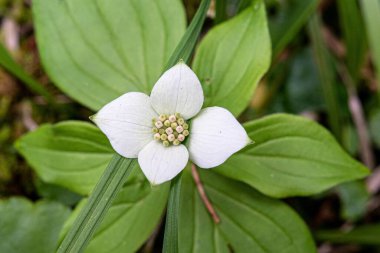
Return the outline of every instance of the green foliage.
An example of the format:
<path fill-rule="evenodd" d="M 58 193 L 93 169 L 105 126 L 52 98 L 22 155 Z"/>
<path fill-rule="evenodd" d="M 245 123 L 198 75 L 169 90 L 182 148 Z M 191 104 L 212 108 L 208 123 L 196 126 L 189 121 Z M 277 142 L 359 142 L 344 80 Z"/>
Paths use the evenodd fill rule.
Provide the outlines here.
<path fill-rule="evenodd" d="M 225 178 L 210 171 L 199 170 L 200 175 L 206 191 L 221 220 L 219 224 L 214 223 L 200 198 L 190 173 L 187 169 L 183 174 L 181 194 L 181 204 L 179 222 L 179 240 L 180 252 L 293 252 L 300 252 L 311 253 L 316 251 L 312 238 L 305 225 L 295 212 L 282 202 L 266 197 L 244 184 Z"/>
<path fill-rule="evenodd" d="M 369 1 L 365 0 L 361 0 L 361 7 L 366 27 L 367 33 L 370 49 L 372 52 L 372 57 L 376 70 L 377 81 L 378 83 L 378 89 L 380 84 L 380 34 L 378 31 L 378 25 L 380 22 L 380 0 L 373 0 Z"/>
<path fill-rule="evenodd" d="M 16 144 L 16 148 L 27 160 L 30 165 L 35 169 L 38 174 L 44 181 L 65 187 L 75 192 L 85 195 L 89 194 L 100 177 L 101 174 L 113 156 L 113 151 L 106 137 L 102 134 L 98 128 L 91 124 L 77 121 L 67 121 L 52 125 L 45 125 L 39 128 L 35 131 L 23 136 Z"/>
<path fill-rule="evenodd" d="M 267 24 L 264 4 L 260 1 L 254 1 L 253 5 L 234 18 L 213 28 L 205 37 L 200 44 L 195 56 L 193 67 L 203 85 L 205 96 L 205 100 L 204 107 L 217 105 L 226 108 L 235 115 L 239 115 L 246 107 L 249 101 L 252 96 L 257 84 L 269 67 L 270 61 L 270 41 Z"/>
<path fill-rule="evenodd" d="M 340 183 L 365 177 L 368 173 L 368 169 L 345 153 L 328 131 L 314 122 L 301 117 L 281 114 L 266 117 L 262 119 L 246 123 L 245 127 L 250 138 L 256 142 L 231 157 L 228 161 L 217 168 L 217 172 L 232 178 L 243 181 L 267 195 L 274 197 L 305 196 L 318 193 Z"/>
<path fill-rule="evenodd" d="M 169 187 L 169 184 L 159 185 L 161 186 L 151 187 L 140 170 L 136 168 L 132 172 L 123 188 L 118 194 L 113 203 L 99 227 L 85 252 L 94 253 L 123 252 L 123 253 L 136 252 L 150 235 L 159 222 L 166 205 Z M 62 236 L 64 236 L 67 231 L 71 226 L 86 202 L 84 199 L 77 207 L 65 225 Z"/>
<path fill-rule="evenodd" d="M 380 229 L 380 224 L 373 224 L 371 225 L 365 225 L 357 227 L 347 231 L 337 230 L 329 230 L 317 231 L 316 235 L 318 239 L 335 243 L 348 243 L 374 245 L 380 246 L 380 241 L 379 237 Z"/>
<path fill-rule="evenodd" d="M 288 110 L 295 113 L 300 113 L 309 110 L 323 109 L 324 105 L 323 93 L 320 84 L 320 82 L 316 66 L 313 60 L 311 51 L 308 47 L 307 49 L 303 50 L 296 54 L 290 62 L 291 64 L 291 68 L 289 72 L 287 72 L 288 77 L 286 81 L 285 96 L 286 94 L 286 105 Z"/>
<path fill-rule="evenodd" d="M 0 201 L 0 252 L 17 253 L 49 253 L 54 252 L 57 246 L 59 234 L 64 222 L 70 213 L 69 209 L 61 204 L 55 202 L 41 201 L 34 204 L 28 200 L 21 198 L 10 198 L 10 199 Z"/>
<path fill-rule="evenodd" d="M 341 185 L 337 187 L 337 190 L 341 199 L 341 214 L 343 218 L 351 221 L 355 221 L 363 217 L 366 211 L 368 203 L 370 196 L 363 181 L 353 181 Z"/>
<path fill-rule="evenodd" d="M 362 65 L 364 61 L 366 50 L 365 30 L 359 7 L 357 1 L 352 1 L 338 0 L 337 2 L 341 25 L 343 32 L 346 48 L 346 58 L 349 71 L 354 80 L 358 79 Z"/>
<path fill-rule="evenodd" d="M 273 56 L 276 57 L 296 36 L 300 30 L 305 24 L 309 18 L 311 14 L 315 11 L 319 0 L 310 0 L 306 1 L 302 0 L 295 0 L 293 1 L 289 1 L 284 3 L 285 7 L 281 13 L 275 17 L 269 20 L 269 28 L 272 40 Z"/>
<path fill-rule="evenodd" d="M 324 41 L 324 38 L 322 32 L 321 20 L 318 14 L 313 14 L 309 22 L 309 32 L 312 43 L 312 46 L 316 63 L 318 69 L 321 82 L 321 85 L 328 114 L 328 122 L 333 134 L 340 140 L 341 139 L 342 121 L 342 110 L 339 105 L 338 94 L 337 88 L 338 88 L 336 79 L 335 75 L 335 71 L 333 63 L 333 59 L 327 48 L 327 46 Z"/>
<path fill-rule="evenodd" d="M 171 54 L 185 30 L 185 20 L 183 7 L 180 0 L 162 0 L 158 1 L 144 0 L 132 0 L 128 1 L 120 0 L 109 1 L 91 0 L 78 1 L 74 0 L 37 0 L 33 2 L 34 23 L 36 28 L 39 51 L 46 70 L 58 87 L 77 101 L 92 109 L 97 110 L 102 106 L 124 93 L 132 91 L 140 91 L 149 94 L 152 87 L 164 69 Z"/>
<path fill-rule="evenodd" d="M 115 154 L 96 185 L 85 206 L 83 207 L 63 241 L 58 248 L 58 253 L 66 253 L 70 252 L 74 253 L 83 251 L 91 239 L 97 228 L 100 224 L 117 194 L 122 188 L 133 168 L 135 167 L 136 159 L 128 159 L 116 154 Z"/>

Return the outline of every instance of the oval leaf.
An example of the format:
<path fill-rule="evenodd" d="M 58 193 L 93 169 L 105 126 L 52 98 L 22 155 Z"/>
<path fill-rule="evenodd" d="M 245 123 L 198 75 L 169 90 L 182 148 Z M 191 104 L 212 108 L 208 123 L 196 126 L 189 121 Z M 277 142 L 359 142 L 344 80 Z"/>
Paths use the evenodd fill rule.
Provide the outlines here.
<path fill-rule="evenodd" d="M 314 122 L 301 117 L 282 114 L 278 114 L 245 124 L 249 137 L 256 142 L 233 156 L 225 163 L 216 169 L 220 173 L 227 176 L 247 183 L 267 195 L 275 197 L 304 196 L 315 194 L 343 182 L 365 177 L 368 173 L 368 169 L 345 153 L 328 131 Z"/>
<path fill-rule="evenodd" d="M 271 57 L 271 48 L 264 4 L 260 1 L 254 1 L 255 3 L 236 17 L 212 29 L 206 36 L 201 43 L 195 56 L 193 68 L 202 82 L 206 98 L 204 107 L 216 105 L 224 107 L 231 111 L 235 116 L 243 111 L 247 105 L 253 93 L 258 82 L 267 70 L 269 66 Z"/>
<path fill-rule="evenodd" d="M 137 91 L 148 93 L 164 69 L 166 63 L 185 30 L 185 16 L 181 0 L 109 0 L 105 1 L 97 0 L 34 0 L 33 4 L 34 22 L 36 28 L 38 45 L 42 60 L 49 75 L 62 90 L 76 100 L 92 109 L 97 110 L 105 104 L 126 92 Z"/>
<path fill-rule="evenodd" d="M 102 134 L 98 128 L 91 124 L 78 121 L 67 121 L 52 125 L 44 125 L 33 132 L 25 135 L 17 141 L 16 147 L 43 180 L 47 182 L 63 186 L 73 191 L 84 195 L 89 194 L 100 177 L 102 173 L 111 159 L 114 153 L 106 137 Z"/>
<path fill-rule="evenodd" d="M 241 183 L 226 178 L 210 171 L 199 171 L 207 194 L 221 220 L 218 225 L 213 222 L 200 197 L 189 171 L 185 170 L 183 177 L 181 195 L 181 204 L 179 222 L 179 244 L 180 252 L 249 252 L 266 253 L 270 252 L 307 253 L 317 252 L 310 234 L 303 222 L 293 210 L 279 200 L 275 200 L 264 196 L 253 189 Z"/>
<path fill-rule="evenodd" d="M 59 234 L 64 222 L 70 213 L 69 209 L 61 204 L 56 202 L 51 202 L 41 201 L 34 204 L 27 199 L 19 198 L 10 198 L 12 199 L 0 201 L 0 252 L 25 253 L 48 253 L 55 252 L 56 248 L 58 245 Z"/>

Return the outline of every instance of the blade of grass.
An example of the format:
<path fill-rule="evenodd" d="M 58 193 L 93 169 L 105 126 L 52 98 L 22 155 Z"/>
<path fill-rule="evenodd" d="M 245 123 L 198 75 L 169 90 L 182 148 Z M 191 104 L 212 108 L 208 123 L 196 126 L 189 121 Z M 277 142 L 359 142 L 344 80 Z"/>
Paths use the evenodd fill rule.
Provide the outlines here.
<path fill-rule="evenodd" d="M 319 73 L 320 78 L 324 97 L 326 102 L 328 115 L 328 122 L 333 134 L 338 138 L 336 139 L 341 140 L 341 114 L 338 102 L 338 98 L 337 94 L 336 85 L 335 73 L 331 56 L 324 42 L 320 18 L 318 14 L 314 14 L 311 18 L 309 22 L 309 33 L 311 38 L 314 55 Z"/>
<path fill-rule="evenodd" d="M 167 64 L 167 69 L 174 65 L 181 59 L 186 62 L 189 62 L 192 53 L 197 41 L 205 19 L 208 10 L 210 5 L 211 0 L 203 0 L 200 5 L 193 19 L 182 38 L 170 58 Z"/>
<path fill-rule="evenodd" d="M 0 65 L 6 70 L 17 78 L 21 81 L 33 92 L 42 96 L 46 99 L 47 102 L 51 103 L 53 102 L 53 98 L 49 92 L 38 82 L 31 77 L 24 71 L 20 65 L 16 63 L 8 52 L 6 48 L 1 44 L 0 45 Z"/>
<path fill-rule="evenodd" d="M 180 204 L 181 179 L 181 174 L 172 181 L 171 185 L 169 198 L 168 203 L 166 219 L 164 239 L 163 252 L 166 253 L 175 253 L 179 251 L 178 244 L 178 216 Z"/>
<path fill-rule="evenodd" d="M 359 77 L 361 67 L 362 67 L 365 58 L 366 46 L 366 39 L 358 39 L 365 37 L 364 27 L 358 4 L 356 1 L 337 0 L 340 21 L 340 25 L 343 31 L 343 36 L 346 47 L 346 58 L 347 66 L 353 79 L 356 83 Z"/>
<path fill-rule="evenodd" d="M 367 33 L 370 49 L 372 52 L 372 57 L 376 70 L 376 75 L 379 94 L 380 92 L 380 35 L 378 27 L 380 23 L 380 0 L 362 0 L 361 2 L 363 17 L 364 17 Z"/>
<path fill-rule="evenodd" d="M 192 53 L 201 30 L 210 4 L 210 0 L 202 0 L 202 1 L 193 19 L 186 32 L 177 46 L 167 65 L 168 68 L 172 66 L 182 59 L 186 62 L 189 62 L 191 54 Z M 181 173 L 172 181 L 171 186 L 167 211 L 165 231 L 164 239 L 163 252 L 166 253 L 176 253 L 179 251 L 178 246 L 178 220 L 179 208 L 180 204 L 179 202 L 181 182 Z"/>
<path fill-rule="evenodd" d="M 117 154 L 115 154 L 90 196 L 88 201 L 80 213 L 59 247 L 57 253 L 75 253 L 82 252 L 89 242 L 97 227 L 103 219 L 113 200 L 126 181 L 136 163 L 136 159 L 127 159 Z"/>

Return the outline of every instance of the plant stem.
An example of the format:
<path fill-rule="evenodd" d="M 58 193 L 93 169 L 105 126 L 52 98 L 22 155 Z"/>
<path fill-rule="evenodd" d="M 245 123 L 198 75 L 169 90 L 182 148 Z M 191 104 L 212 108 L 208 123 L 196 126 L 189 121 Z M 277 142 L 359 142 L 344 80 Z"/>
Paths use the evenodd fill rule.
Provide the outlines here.
<path fill-rule="evenodd" d="M 220 219 L 215 210 L 212 204 L 208 198 L 205 191 L 195 164 L 192 164 L 191 167 L 192 175 L 200 196 L 204 204 L 211 216 L 213 220 L 216 224 L 220 223 Z"/>

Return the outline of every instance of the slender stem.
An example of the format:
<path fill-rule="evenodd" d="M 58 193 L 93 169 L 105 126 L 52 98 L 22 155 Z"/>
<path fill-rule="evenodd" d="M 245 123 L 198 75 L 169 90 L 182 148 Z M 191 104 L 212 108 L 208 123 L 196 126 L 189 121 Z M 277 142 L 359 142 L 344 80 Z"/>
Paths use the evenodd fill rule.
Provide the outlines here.
<path fill-rule="evenodd" d="M 220 221 L 220 219 L 215 210 L 212 204 L 209 200 L 206 194 L 198 172 L 196 167 L 195 164 L 192 164 L 191 167 L 192 175 L 193 177 L 200 196 L 203 202 L 211 216 L 214 222 L 214 223 L 218 224 Z"/>

